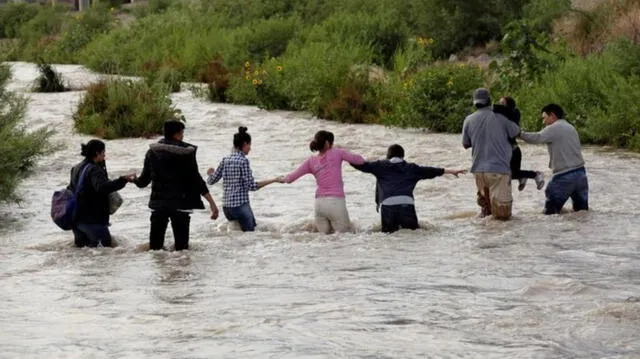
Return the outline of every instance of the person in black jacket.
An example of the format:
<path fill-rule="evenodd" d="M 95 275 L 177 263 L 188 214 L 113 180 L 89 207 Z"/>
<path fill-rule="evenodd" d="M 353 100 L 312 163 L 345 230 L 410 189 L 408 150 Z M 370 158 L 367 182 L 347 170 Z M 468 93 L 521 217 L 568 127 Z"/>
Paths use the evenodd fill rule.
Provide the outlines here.
<path fill-rule="evenodd" d="M 77 204 L 73 228 L 75 246 L 80 247 L 111 247 L 111 237 L 109 229 L 109 194 L 125 187 L 126 183 L 133 181 L 136 175 L 122 176 L 115 180 L 110 181 L 107 174 L 105 160 L 105 143 L 95 139 L 81 145 L 81 155 L 85 157 L 83 161 L 71 169 L 70 182 L 68 189 L 74 192 L 80 181 L 80 175 L 84 174 L 81 187 L 77 196 Z"/>
<path fill-rule="evenodd" d="M 418 180 L 429 179 L 446 174 L 452 174 L 456 176 L 467 172 L 464 170 L 455 170 L 422 166 L 404 161 L 404 150 L 402 146 L 395 144 L 389 147 L 387 153 L 387 159 L 352 166 L 360 171 L 373 174 L 377 178 L 376 189 L 376 205 L 380 209 L 382 228 L 382 232 L 389 233 L 394 232 L 402 228 L 415 230 L 419 226 L 414 204 L 413 192 Z"/>
<path fill-rule="evenodd" d="M 164 241 L 167 227 L 170 219 L 174 236 L 175 250 L 181 250 L 188 249 L 189 239 L 190 215 L 193 209 L 205 209 L 200 196 L 204 197 L 210 203 L 211 219 L 216 219 L 218 215 L 218 209 L 204 181 L 199 172 L 196 157 L 197 147 L 183 141 L 185 124 L 178 121 L 166 121 L 164 125 L 164 138 L 158 142 L 150 145 L 145 157 L 143 170 L 138 178 L 133 182 L 140 188 L 146 187 L 151 183 L 151 194 L 148 207 L 153 211 L 150 218 L 150 250 L 163 250 Z"/>
<path fill-rule="evenodd" d="M 544 173 L 540 171 L 521 170 L 522 153 L 514 137 L 510 141 L 513 147 L 512 157 L 510 162 L 511 172 L 511 179 L 519 182 L 518 190 L 521 191 L 525 189 L 527 179 L 534 179 L 538 190 L 543 189 L 545 182 L 544 177 Z M 493 111 L 503 115 L 508 119 L 520 127 L 520 121 L 521 115 L 514 99 L 510 97 L 506 96 L 505 97 L 501 97 L 498 104 L 494 104 Z"/>

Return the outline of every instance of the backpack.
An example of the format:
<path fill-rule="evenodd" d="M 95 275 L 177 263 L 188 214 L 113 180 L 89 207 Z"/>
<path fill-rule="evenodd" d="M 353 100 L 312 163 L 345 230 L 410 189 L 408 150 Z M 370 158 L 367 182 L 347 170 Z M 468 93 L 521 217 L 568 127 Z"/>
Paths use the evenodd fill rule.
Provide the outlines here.
<path fill-rule="evenodd" d="M 77 208 L 77 197 L 83 186 L 86 177 L 85 175 L 87 171 L 92 165 L 88 164 L 82 170 L 79 177 L 78 183 L 74 192 L 66 188 L 54 192 L 51 202 L 51 217 L 54 223 L 63 230 L 72 230 L 74 219 Z"/>

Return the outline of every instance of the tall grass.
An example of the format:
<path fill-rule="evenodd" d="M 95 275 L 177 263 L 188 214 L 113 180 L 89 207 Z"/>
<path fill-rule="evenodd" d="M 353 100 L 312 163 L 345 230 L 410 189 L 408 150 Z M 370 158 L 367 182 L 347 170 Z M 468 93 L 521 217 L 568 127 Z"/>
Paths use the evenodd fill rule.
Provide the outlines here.
<path fill-rule="evenodd" d="M 2 153 L 2 161 L 0 161 L 0 202 L 19 200 L 16 190 L 21 180 L 30 174 L 38 158 L 54 149 L 49 140 L 52 133 L 51 129 L 45 128 L 33 131 L 28 130 L 23 122 L 27 104 L 26 99 L 5 90 L 5 86 L 11 75 L 9 67 L 5 65 L 0 65 L 0 153 Z"/>

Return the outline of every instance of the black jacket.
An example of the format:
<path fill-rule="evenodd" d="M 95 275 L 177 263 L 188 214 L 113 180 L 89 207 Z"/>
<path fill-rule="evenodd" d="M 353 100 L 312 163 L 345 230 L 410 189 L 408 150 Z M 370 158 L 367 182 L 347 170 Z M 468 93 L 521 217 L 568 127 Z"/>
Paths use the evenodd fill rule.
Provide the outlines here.
<path fill-rule="evenodd" d="M 107 174 L 105 163 L 97 164 L 88 160 L 84 160 L 71 169 L 70 182 L 68 189 L 74 192 L 79 182 L 79 177 L 83 168 L 87 165 L 91 166 L 85 173 L 85 178 L 81 189 L 77 197 L 77 211 L 74 219 L 76 223 L 93 224 L 108 225 L 110 216 L 109 211 L 109 202 L 108 197 L 110 193 L 120 190 L 127 184 L 126 179 L 123 177 L 110 181 Z"/>
<path fill-rule="evenodd" d="M 185 142 L 161 139 L 158 143 L 151 144 L 144 161 L 144 167 L 141 174 L 134 182 L 138 187 L 145 187 L 151 183 L 152 188 L 149 205 L 152 210 L 205 209 L 201 197 L 209 192 L 207 186 L 199 172 L 196 157 L 197 147 Z"/>
<path fill-rule="evenodd" d="M 394 163 L 388 160 L 379 160 L 381 161 L 367 162 L 361 165 L 351 165 L 355 168 L 363 172 L 372 174 L 377 178 L 376 189 L 376 196 L 375 200 L 377 207 L 387 198 L 397 196 L 406 196 L 413 197 L 413 191 L 418 181 L 425 179 L 431 179 L 444 174 L 444 168 L 439 168 L 422 166 L 404 161 Z"/>
<path fill-rule="evenodd" d="M 512 109 L 502 105 L 494 104 L 493 107 L 493 112 L 505 116 L 509 120 L 513 122 L 519 126 L 520 124 L 520 120 L 521 116 L 520 111 L 516 108 Z M 511 138 L 509 142 L 513 145 L 517 145 L 515 138 Z"/>

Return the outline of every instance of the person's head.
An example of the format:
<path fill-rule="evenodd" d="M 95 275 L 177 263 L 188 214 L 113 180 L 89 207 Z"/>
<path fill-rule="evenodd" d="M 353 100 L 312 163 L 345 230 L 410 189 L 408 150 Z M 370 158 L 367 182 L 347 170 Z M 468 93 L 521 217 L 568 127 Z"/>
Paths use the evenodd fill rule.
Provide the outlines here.
<path fill-rule="evenodd" d="M 547 105 L 542 108 L 541 113 L 543 122 L 546 126 L 550 125 L 554 123 L 558 120 L 564 118 L 565 114 L 563 109 L 559 105 L 551 103 Z"/>
<path fill-rule="evenodd" d="M 513 98 L 508 96 L 504 96 L 499 99 L 499 104 L 504 106 L 510 109 L 514 109 L 517 107 L 516 102 Z"/>
<path fill-rule="evenodd" d="M 240 126 L 238 129 L 238 133 L 234 134 L 233 141 L 234 148 L 238 151 L 242 151 L 245 155 L 249 153 L 251 149 L 251 137 L 249 133 L 247 133 L 247 127 Z"/>
<path fill-rule="evenodd" d="M 395 157 L 400 158 L 404 158 L 405 152 L 404 154 L 404 150 L 402 146 L 398 144 L 394 144 L 390 146 L 389 147 L 387 153 L 387 159 L 390 159 Z"/>
<path fill-rule="evenodd" d="M 105 143 L 97 139 L 93 139 L 84 144 L 81 145 L 81 154 L 86 159 L 93 162 L 98 163 L 104 162 L 106 158 L 106 153 L 105 149 L 106 149 Z"/>
<path fill-rule="evenodd" d="M 172 120 L 170 121 L 165 121 L 163 131 L 165 140 L 169 140 L 182 141 L 184 137 L 184 131 L 185 127 L 184 123 L 179 121 Z"/>
<path fill-rule="evenodd" d="M 328 131 L 321 130 L 316 133 L 314 137 L 314 140 L 310 143 L 309 147 L 312 152 L 318 151 L 321 153 L 329 149 L 333 146 L 334 140 L 334 134 Z"/>
<path fill-rule="evenodd" d="M 473 103 L 476 108 L 482 108 L 487 107 L 491 105 L 491 101 L 490 94 L 489 90 L 485 88 L 479 88 L 474 91 L 473 98 Z"/>

